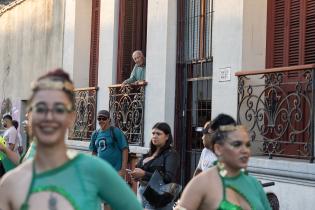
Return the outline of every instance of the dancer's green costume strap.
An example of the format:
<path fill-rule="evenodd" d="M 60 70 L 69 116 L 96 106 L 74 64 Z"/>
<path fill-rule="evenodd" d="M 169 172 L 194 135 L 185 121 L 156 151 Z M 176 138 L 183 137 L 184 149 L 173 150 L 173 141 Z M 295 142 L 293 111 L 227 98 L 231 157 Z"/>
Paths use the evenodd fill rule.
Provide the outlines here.
<path fill-rule="evenodd" d="M 105 202 L 111 206 L 113 210 L 141 210 L 142 208 L 135 195 L 124 181 L 120 178 L 115 170 L 106 162 L 98 158 L 83 154 L 78 155 L 61 166 L 46 172 L 36 174 L 33 161 L 33 176 L 27 196 L 20 210 L 31 210 L 36 207 L 39 199 L 43 202 L 51 203 L 41 198 L 48 198 L 42 195 L 44 193 L 53 193 L 59 195 L 55 197 L 61 198 L 76 210 L 97 210 L 101 209 L 101 203 Z M 31 200 L 32 196 L 36 196 L 35 199 Z"/>
<path fill-rule="evenodd" d="M 245 174 L 241 170 L 240 174 L 234 177 L 224 177 L 219 174 L 221 178 L 223 186 L 223 200 L 221 201 L 219 206 L 217 210 L 241 210 L 243 209 L 239 206 L 230 202 L 226 199 L 226 189 L 229 188 L 233 190 L 243 197 L 245 201 L 249 204 L 252 210 L 271 210 L 271 208 L 265 193 L 263 189 L 261 184 L 253 177 Z"/>
<path fill-rule="evenodd" d="M 25 161 L 34 157 L 35 157 L 36 149 L 37 145 L 34 140 L 33 142 L 32 140 L 32 142 L 29 147 L 27 151 L 21 156 L 19 162 L 21 163 Z"/>

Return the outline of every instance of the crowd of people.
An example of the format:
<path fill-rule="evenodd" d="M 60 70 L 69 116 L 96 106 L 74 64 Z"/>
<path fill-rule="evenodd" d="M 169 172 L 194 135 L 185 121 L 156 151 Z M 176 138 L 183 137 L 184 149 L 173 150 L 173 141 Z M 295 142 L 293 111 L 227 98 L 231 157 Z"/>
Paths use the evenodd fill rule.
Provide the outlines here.
<path fill-rule="evenodd" d="M 175 206 L 174 202 L 181 190 L 181 186 L 177 182 L 180 163 L 179 153 L 173 147 L 173 138 L 171 127 L 165 122 L 158 122 L 152 128 L 149 152 L 141 157 L 133 170 L 127 168 L 129 147 L 128 142 L 123 132 L 117 127 L 111 125 L 110 112 L 106 110 L 100 110 L 97 115 L 99 128 L 93 132 L 89 147 L 92 155 L 79 153 L 68 150 L 65 141 L 68 128 L 75 122 L 75 111 L 74 84 L 67 73 L 61 69 L 55 69 L 38 78 L 32 85 L 32 94 L 28 102 L 26 133 L 31 141 L 27 151 L 21 151 L 22 139 L 18 132 L 18 125 L 9 114 L 2 118 L 2 123 L 6 130 L 3 136 L 6 143 L 0 145 L 0 150 L 15 167 L 0 179 L 0 210 L 7 210 L 55 210 L 59 209 L 92 210 L 96 209 L 131 210 L 145 209 L 150 210 L 189 210 L 202 209 L 234 210 L 248 209 L 267 210 L 271 209 L 266 196 L 260 183 L 246 172 L 250 155 L 250 142 L 247 130 L 244 126 L 237 124 L 233 118 L 228 115 L 221 114 L 211 121 L 206 122 L 202 131 L 202 139 L 204 146 L 199 163 L 192 178 L 182 192 L 179 200 Z M 144 79 L 144 57 L 141 51 L 136 51 L 133 56 L 137 65 L 129 79 L 125 81 L 124 85 Z M 134 181 L 138 182 L 138 198 L 124 180 L 126 173 L 130 175 Z"/>
<path fill-rule="evenodd" d="M 5 114 L 2 118 L 2 125 L 5 130 L 3 134 L 2 138 L 4 141 L 0 143 L 0 152 L 4 152 L 5 154 L 9 153 L 11 156 L 11 152 L 15 157 L 16 155 L 16 160 L 18 159 L 20 155 L 22 155 L 24 148 L 23 138 L 22 137 L 20 132 L 19 131 L 19 125 L 18 121 L 14 120 L 10 114 Z M 4 173 L 11 169 L 16 164 L 12 163 L 11 162 L 10 159 L 6 160 L 0 161 L 0 177 L 2 177 Z"/>

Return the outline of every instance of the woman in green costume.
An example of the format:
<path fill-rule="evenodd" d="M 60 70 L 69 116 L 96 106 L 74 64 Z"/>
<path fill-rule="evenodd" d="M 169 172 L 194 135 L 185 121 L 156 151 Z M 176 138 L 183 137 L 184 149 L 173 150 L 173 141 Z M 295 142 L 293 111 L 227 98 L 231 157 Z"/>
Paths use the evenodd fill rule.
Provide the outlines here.
<path fill-rule="evenodd" d="M 175 210 L 260 210 L 271 210 L 269 203 L 261 185 L 254 177 L 247 175 L 243 170 L 247 168 L 250 155 L 250 139 L 247 131 L 243 126 L 232 124 L 228 125 L 224 125 L 225 118 L 218 120 L 214 120 L 215 124 L 211 128 L 215 131 L 211 135 L 213 147 L 218 159 L 218 163 L 207 171 L 200 174 L 190 181 L 185 189 Z"/>
<path fill-rule="evenodd" d="M 33 93 L 29 101 L 29 110 L 32 117 L 31 123 L 32 133 L 36 140 L 36 152 L 35 157 L 24 162 L 16 168 L 4 175 L 0 183 L 0 210 L 7 210 L 101 210 L 101 202 L 106 202 L 111 206 L 113 210 L 141 210 L 142 208 L 135 195 L 129 187 L 109 164 L 98 158 L 83 154 L 71 154 L 67 152 L 67 148 L 64 140 L 68 129 L 73 123 L 75 119 L 74 104 L 75 106 L 74 90 L 74 86 L 67 73 L 60 69 L 48 72 L 48 73 L 37 80 L 33 86 Z"/>

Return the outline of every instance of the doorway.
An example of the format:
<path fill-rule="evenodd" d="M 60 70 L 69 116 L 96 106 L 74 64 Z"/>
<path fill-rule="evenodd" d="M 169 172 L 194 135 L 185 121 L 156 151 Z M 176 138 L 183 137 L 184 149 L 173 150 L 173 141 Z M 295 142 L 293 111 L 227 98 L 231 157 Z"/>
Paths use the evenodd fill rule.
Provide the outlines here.
<path fill-rule="evenodd" d="M 181 156 L 181 168 L 180 179 L 183 186 L 190 180 L 198 163 L 203 146 L 202 141 L 202 133 L 197 131 L 211 118 L 213 61 L 212 52 L 212 30 L 213 8 L 213 0 L 188 0 L 186 1 L 178 0 L 178 7 L 177 56 L 176 104 L 175 111 L 176 115 L 175 124 L 175 137 L 176 141 L 175 145 Z"/>

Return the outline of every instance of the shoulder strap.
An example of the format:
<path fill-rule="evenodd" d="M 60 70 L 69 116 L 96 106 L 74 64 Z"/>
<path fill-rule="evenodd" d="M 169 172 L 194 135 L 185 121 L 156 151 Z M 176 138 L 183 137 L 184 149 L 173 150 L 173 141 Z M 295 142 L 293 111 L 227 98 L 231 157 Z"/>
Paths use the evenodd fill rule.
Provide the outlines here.
<path fill-rule="evenodd" d="M 95 130 L 95 131 L 92 136 L 92 141 L 95 142 L 97 138 L 99 131 L 99 129 Z"/>
<path fill-rule="evenodd" d="M 119 149 L 120 150 L 121 150 L 119 146 L 118 145 L 118 139 L 116 137 L 114 130 L 114 126 L 110 126 L 110 133 L 113 140 L 115 143 L 115 147 L 116 145 Z"/>
<path fill-rule="evenodd" d="M 28 203 L 32 192 L 32 188 L 33 188 L 36 177 L 35 164 L 35 160 L 32 160 L 32 175 L 31 182 L 28 189 L 26 197 L 23 203 L 22 202 L 21 210 L 27 210 L 29 209 L 29 205 Z"/>
<path fill-rule="evenodd" d="M 115 134 L 114 129 L 114 127 L 112 126 L 110 126 L 110 130 L 111 136 L 116 144 L 117 142 L 118 144 L 118 141 Z"/>
<path fill-rule="evenodd" d="M 118 144 L 118 140 L 115 134 L 115 130 L 114 132 L 115 127 L 114 126 L 110 126 L 110 130 L 111 136 L 112 137 L 114 142 L 117 144 Z M 127 142 L 127 146 L 128 144 L 128 142 L 126 137 L 125 135 L 125 141 Z M 128 150 L 129 150 L 129 146 L 128 145 Z M 121 130 L 120 132 L 122 132 Z M 124 136 L 124 133 L 123 134 Z"/>
<path fill-rule="evenodd" d="M 221 180 L 222 186 L 223 196 L 223 200 L 226 200 L 226 184 L 224 179 L 225 178 L 221 176 L 218 168 L 218 174 Z"/>

